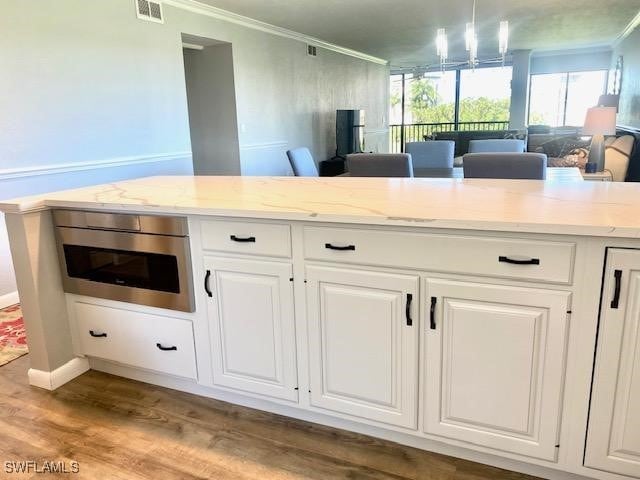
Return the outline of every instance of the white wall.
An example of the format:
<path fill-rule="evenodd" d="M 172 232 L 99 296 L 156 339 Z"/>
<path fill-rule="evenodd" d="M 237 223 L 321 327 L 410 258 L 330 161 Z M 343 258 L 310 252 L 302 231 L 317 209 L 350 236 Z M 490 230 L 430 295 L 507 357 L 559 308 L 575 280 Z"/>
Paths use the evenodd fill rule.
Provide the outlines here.
<path fill-rule="evenodd" d="M 2 2 L 0 46 L 2 74 L 0 78 L 0 157 L 0 199 L 151 174 L 178 173 L 187 174 L 192 171 L 189 157 L 190 145 L 180 43 L 176 41 L 175 32 L 136 20 L 132 2 L 125 0 L 105 0 L 88 2 L 80 0 L 11 0 Z M 3 220 L 0 235 L 0 297 L 16 289 Z M 86 163 L 85 170 L 69 172 L 65 169 L 55 170 L 62 163 L 72 168 Z M 92 168 L 106 164 L 111 168 Z"/>
<path fill-rule="evenodd" d="M 364 108 L 367 112 L 370 148 L 385 149 L 388 96 L 388 67 L 318 48 L 318 58 L 307 58 L 304 43 L 165 5 L 165 25 L 137 20 L 133 0 L 4 0 L 0 17 L 0 68 L 0 112 L 0 199 L 153 174 L 191 174 L 190 141 L 181 36 L 182 32 L 232 43 L 238 112 L 242 173 L 287 174 L 286 148 L 310 145 L 318 161 L 333 155 L 335 108 Z M 0 232 L 0 297 L 15 288 L 5 240 Z M 82 171 L 73 167 L 88 163 Z M 61 163 L 71 167 L 57 170 Z"/>

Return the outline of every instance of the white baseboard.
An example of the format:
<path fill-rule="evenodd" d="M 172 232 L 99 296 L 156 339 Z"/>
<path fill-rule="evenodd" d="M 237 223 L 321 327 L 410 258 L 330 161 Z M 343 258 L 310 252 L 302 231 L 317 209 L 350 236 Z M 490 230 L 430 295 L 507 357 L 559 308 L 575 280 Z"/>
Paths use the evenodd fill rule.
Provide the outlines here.
<path fill-rule="evenodd" d="M 19 296 L 17 291 L 6 294 L 0 296 L 0 309 L 8 307 L 19 303 Z"/>
<path fill-rule="evenodd" d="M 87 359 L 82 357 L 76 357 L 60 367 L 50 372 L 34 369 L 32 368 L 28 370 L 28 376 L 30 385 L 49 390 L 54 390 L 82 374 L 90 369 L 89 363 Z"/>

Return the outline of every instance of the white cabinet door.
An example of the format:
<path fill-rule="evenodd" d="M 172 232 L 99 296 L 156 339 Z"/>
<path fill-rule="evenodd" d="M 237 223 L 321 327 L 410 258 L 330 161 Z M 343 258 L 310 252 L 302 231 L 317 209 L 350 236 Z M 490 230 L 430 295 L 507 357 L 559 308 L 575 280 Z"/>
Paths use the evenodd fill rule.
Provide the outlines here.
<path fill-rule="evenodd" d="M 423 402 L 425 411 L 424 432 L 510 452 L 555 461 L 560 418 L 568 308 L 571 295 L 567 292 L 461 282 L 438 279 L 426 279 L 427 317 L 425 324 L 425 349 L 423 374 L 426 378 Z"/>
<path fill-rule="evenodd" d="M 609 249 L 602 299 L 596 362 L 594 375 L 585 461 L 586 466 L 611 472 L 640 478 L 640 251 L 616 249 Z"/>
<path fill-rule="evenodd" d="M 313 406 L 376 421 L 414 429 L 417 428 L 418 303 L 418 277 L 414 276 L 313 266 L 306 268 L 309 335 L 311 402 Z"/>
<path fill-rule="evenodd" d="M 205 257 L 205 270 L 209 272 L 208 287 L 213 294 L 208 303 L 213 353 L 213 384 L 293 401 L 298 399 L 297 380 L 292 268 L 290 264 L 262 261 Z"/>

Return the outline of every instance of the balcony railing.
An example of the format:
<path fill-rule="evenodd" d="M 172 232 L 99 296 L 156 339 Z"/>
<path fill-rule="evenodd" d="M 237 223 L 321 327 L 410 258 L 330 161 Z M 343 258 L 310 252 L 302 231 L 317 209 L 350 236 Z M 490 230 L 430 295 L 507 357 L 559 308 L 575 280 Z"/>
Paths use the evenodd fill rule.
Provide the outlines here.
<path fill-rule="evenodd" d="M 454 122 L 446 123 L 426 123 L 398 125 L 400 124 L 390 125 L 390 151 L 394 153 L 404 152 L 404 145 L 408 142 L 423 141 L 425 137 L 439 132 L 460 131 L 478 131 L 505 130 L 509 128 L 509 121 L 484 121 L 482 122 L 460 122 L 456 125 Z"/>

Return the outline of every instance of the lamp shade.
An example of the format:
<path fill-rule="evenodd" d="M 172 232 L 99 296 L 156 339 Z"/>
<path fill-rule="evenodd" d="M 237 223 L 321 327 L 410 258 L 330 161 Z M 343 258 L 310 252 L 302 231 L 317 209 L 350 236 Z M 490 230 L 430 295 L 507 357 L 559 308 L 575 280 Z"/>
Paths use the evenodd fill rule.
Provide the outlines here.
<path fill-rule="evenodd" d="M 583 130 L 584 135 L 616 135 L 616 107 L 594 107 L 589 109 L 588 109 Z"/>

